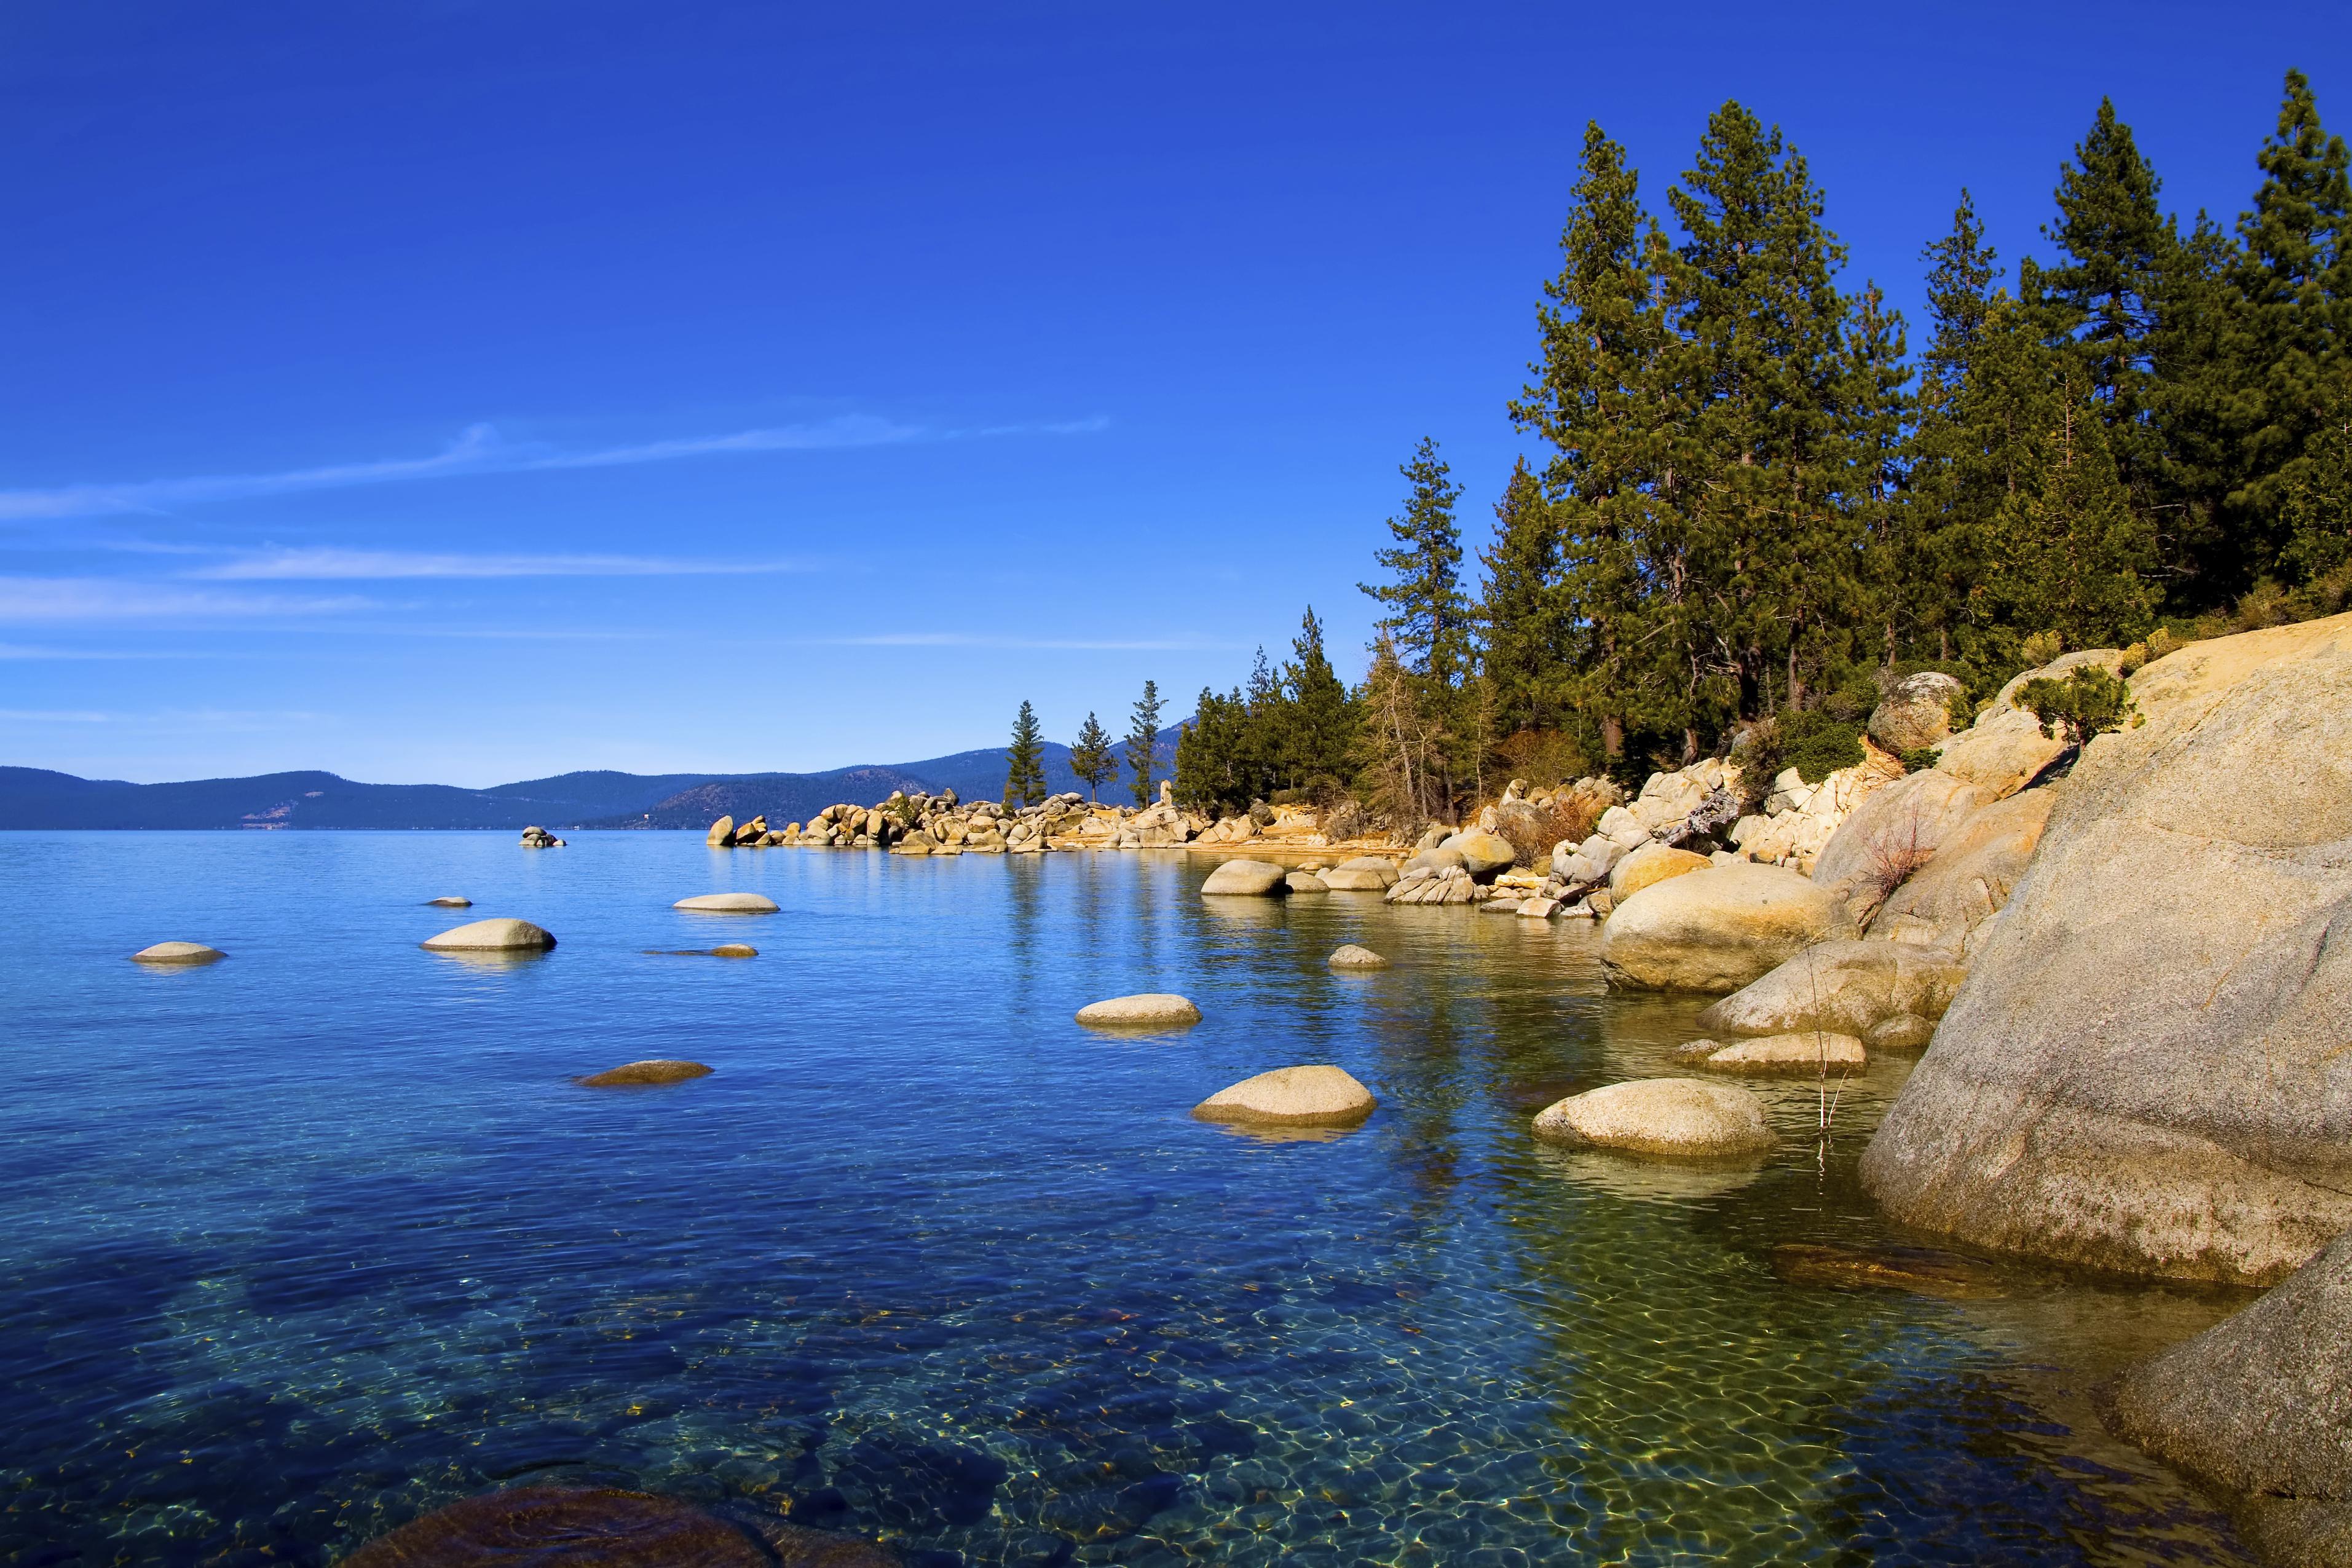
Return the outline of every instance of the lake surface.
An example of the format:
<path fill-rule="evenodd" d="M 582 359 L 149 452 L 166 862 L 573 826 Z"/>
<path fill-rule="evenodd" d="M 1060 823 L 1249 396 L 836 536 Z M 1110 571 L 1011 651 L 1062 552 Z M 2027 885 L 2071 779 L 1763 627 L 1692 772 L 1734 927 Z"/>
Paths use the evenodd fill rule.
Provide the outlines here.
<path fill-rule="evenodd" d="M 1776 1246 L 1899 1241 L 1853 1184 L 1853 1165 L 1906 1067 L 1889 1061 L 1846 1088 L 1825 1150 L 1811 1082 L 1765 1089 L 1784 1147 L 1756 1171 L 1695 1171 L 1535 1145 L 1528 1118 L 1562 1093 L 1665 1071 L 1702 1001 L 1608 995 L 1591 929 L 1340 895 L 1281 903 L 1199 899 L 1210 860 L 1172 852 L 919 860 L 849 852 L 709 852 L 696 834 L 578 834 L 566 850 L 524 851 L 509 833 L 60 834 L 0 834 L 0 1038 L 8 1084 L 0 1129 L 0 1563 L 322 1563 L 429 1509 L 503 1482 L 613 1482 L 887 1539 L 915 1563 L 2215 1563 L 2245 1560 L 2211 1503 L 2101 1432 L 2084 1391 L 2122 1361 L 2200 1328 L 2241 1301 L 1996 1266 L 1996 1295 L 1964 1301 L 1783 1283 Z M 1192 1121 L 1192 1104 L 1249 1073 L 1309 1061 L 1341 1063 L 1381 1098 L 1370 1123 L 1339 1136 L 1271 1141 Z M 418 950 L 436 930 L 490 915 L 533 919 L 561 939 L 543 958 L 485 964 Z M 1087 1000 L 1162 988 L 1192 996 L 1206 1021 L 1174 1035 L 1098 1035 L 1070 1020 Z M 572 1078 L 642 1057 L 693 1057 L 715 1074 L 658 1090 L 590 1092 Z M 672 900 L 731 888 L 766 892 L 780 915 L 691 916 Z M 148 971 L 124 955 L 176 937 L 227 950 L 211 967 Z M 1339 977 L 1322 959 L 1344 940 L 1391 955 L 1390 971 Z M 751 961 L 646 953 L 751 941 Z"/>

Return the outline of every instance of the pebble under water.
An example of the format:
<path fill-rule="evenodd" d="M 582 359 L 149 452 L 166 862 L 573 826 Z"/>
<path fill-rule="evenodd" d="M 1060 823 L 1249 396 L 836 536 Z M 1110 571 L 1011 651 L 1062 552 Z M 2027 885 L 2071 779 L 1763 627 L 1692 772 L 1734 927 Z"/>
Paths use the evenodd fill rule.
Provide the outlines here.
<path fill-rule="evenodd" d="M 2243 1298 L 2105 1282 L 1990 1260 L 1934 1261 L 1969 1290 L 1853 1289 L 1822 1282 L 1822 1249 L 1935 1245 L 1893 1232 L 1854 1185 L 1854 1160 L 1907 1066 L 1889 1059 L 1845 1086 L 1824 1148 L 1814 1082 L 1761 1083 L 1783 1146 L 1754 1169 L 1683 1168 L 1536 1145 L 1528 1119 L 1563 1093 L 1666 1071 L 1703 999 L 1609 995 L 1589 925 L 1385 905 L 1373 894 L 1206 903 L 1193 892 L 1214 861 L 1174 852 L 915 860 L 843 851 L 708 851 L 697 834 L 576 833 L 566 850 L 522 850 L 508 833 L 0 834 L 0 910 L 16 934 L 0 1011 L 8 1077 L 0 1152 L 0 1563 L 323 1564 L 437 1507 L 499 1485 L 620 1486 L 884 1540 L 912 1563 L 2237 1563 L 2247 1560 L 2216 1506 L 2099 1428 L 2085 1390 L 2123 1362 L 2202 1328 Z M 1267 1067 L 1341 1064 L 1381 1099 L 1360 1130 L 1270 1139 L 1192 1121 L 1198 1100 Z M 460 920 L 507 915 L 548 926 L 561 946 L 523 961 L 443 956 L 415 944 Z M 1206 1019 L 1174 1033 L 1095 1033 L 1071 1021 L 1086 1002 L 1137 990 L 1186 993 Z M 640 1058 L 692 1058 L 715 1072 L 662 1087 L 594 1091 L 573 1079 Z M 762 892 L 781 914 L 713 917 L 668 907 L 690 893 Z M 210 967 L 150 970 L 124 956 L 170 937 L 224 948 Z M 1391 956 L 1388 970 L 1334 974 L 1324 957 L 1351 940 Z M 751 960 L 698 956 L 730 940 L 756 946 Z"/>

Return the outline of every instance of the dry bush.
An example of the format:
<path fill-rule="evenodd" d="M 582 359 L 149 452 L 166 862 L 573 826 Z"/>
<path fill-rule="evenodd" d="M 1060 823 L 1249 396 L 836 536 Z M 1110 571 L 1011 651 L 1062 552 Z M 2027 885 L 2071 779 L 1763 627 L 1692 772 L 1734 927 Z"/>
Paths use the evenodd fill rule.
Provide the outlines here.
<path fill-rule="evenodd" d="M 1361 838 L 1370 826 L 1360 803 L 1351 796 L 1341 800 L 1328 810 L 1322 827 L 1325 835 L 1333 844 Z"/>
<path fill-rule="evenodd" d="M 1866 924 L 1901 885 L 1928 863 L 1935 852 L 1935 846 L 1923 841 L 1920 810 L 1915 804 L 1904 821 L 1874 835 L 1853 899 L 1858 924 Z"/>
<path fill-rule="evenodd" d="M 1578 843 L 1590 835 L 1600 813 L 1589 800 L 1566 795 L 1543 807 L 1523 800 L 1498 810 L 1496 831 L 1513 844 L 1520 865 L 1533 869 L 1545 866 L 1554 847 L 1563 840 Z"/>
<path fill-rule="evenodd" d="M 1589 771 L 1589 760 L 1575 737 L 1556 730 L 1531 729 L 1516 732 L 1493 747 L 1494 755 L 1505 765 L 1503 771 L 1536 788 L 1551 789 L 1572 781 Z"/>

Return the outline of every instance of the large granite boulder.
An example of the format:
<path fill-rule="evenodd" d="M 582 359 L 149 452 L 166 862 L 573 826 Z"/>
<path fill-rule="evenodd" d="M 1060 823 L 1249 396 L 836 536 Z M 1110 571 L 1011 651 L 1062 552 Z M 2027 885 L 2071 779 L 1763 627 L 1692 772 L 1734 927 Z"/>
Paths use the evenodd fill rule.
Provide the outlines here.
<path fill-rule="evenodd" d="M 490 918 L 469 923 L 440 934 L 419 944 L 427 950 L 458 952 L 515 952 L 550 949 L 558 945 L 551 934 L 531 923 L 514 918 Z"/>
<path fill-rule="evenodd" d="M 2320 1568 L 2352 1562 L 2352 1235 L 2347 1235 L 2263 1298 L 2219 1324 L 2131 1370 L 2100 1393 L 2103 1413 L 2116 1433 L 2184 1471 L 2244 1499 L 2240 1527 L 2268 1563 Z"/>
<path fill-rule="evenodd" d="M 1865 1038 L 1883 1020 L 1907 1014 L 1932 1021 L 1943 1016 L 1968 973 L 1954 952 L 1916 945 L 1875 940 L 1851 939 L 1824 942 L 1805 950 L 1738 991 L 1712 1004 L 1698 1015 L 1697 1026 L 1713 1035 L 1762 1037 L 1820 1030 Z"/>
<path fill-rule="evenodd" d="M 210 964 L 226 956 L 222 951 L 205 944 L 175 940 L 153 944 L 131 955 L 132 961 L 149 965 L 184 966 Z"/>
<path fill-rule="evenodd" d="M 1932 859 L 1892 893 L 1868 925 L 1870 936 L 1899 943 L 1960 947 L 2006 904 L 2039 844 L 2058 790 L 2037 788 L 1981 807 L 1945 832 Z"/>
<path fill-rule="evenodd" d="M 671 1084 L 709 1075 L 713 1070 L 705 1064 L 679 1059 L 649 1059 L 635 1061 L 574 1080 L 580 1085 L 587 1087 L 631 1087 Z"/>
<path fill-rule="evenodd" d="M 752 893 L 735 892 L 694 895 L 677 901 L 673 908 L 692 912 L 725 914 L 771 914 L 779 912 L 779 907 L 771 898 Z"/>
<path fill-rule="evenodd" d="M 1956 700 L 1965 698 L 1965 688 L 1958 680 L 1941 673 L 1928 672 L 1905 677 L 1887 689 L 1867 721 L 1866 730 L 1878 743 L 1895 752 L 1924 748 L 1937 744 L 1951 732 L 1951 709 Z"/>
<path fill-rule="evenodd" d="M 2146 668 L 2132 682 L 2145 722 L 2093 739 L 2054 804 L 2041 846 L 1974 960 L 1971 975 L 1864 1155 L 1862 1178 L 1897 1219 L 1977 1242 L 2126 1272 L 2250 1283 L 2279 1281 L 2352 1225 L 2352 614 L 2189 646 Z"/>
<path fill-rule="evenodd" d="M 1213 870 L 1203 883 L 1201 891 L 1205 895 L 1277 896 L 1288 893 L 1286 868 L 1270 862 L 1244 859 L 1225 862 Z"/>
<path fill-rule="evenodd" d="M 705 841 L 709 848 L 731 844 L 736 830 L 736 825 L 731 815 L 723 815 L 709 828 Z"/>
<path fill-rule="evenodd" d="M 1757 1097 L 1744 1089 L 1685 1076 L 1620 1082 L 1562 1099 L 1538 1113 L 1532 1124 L 1535 1135 L 1546 1140 L 1614 1148 L 1654 1155 L 1704 1158 L 1757 1155 L 1769 1150 L 1776 1143 Z"/>
<path fill-rule="evenodd" d="M 1994 797 L 1982 787 L 1940 770 L 1927 769 L 1905 776 L 1864 797 L 1835 830 L 1812 865 L 1811 877 L 1822 885 L 1844 889 L 1849 897 L 1861 896 L 1871 908 L 1933 858 L 1954 830 Z"/>
<path fill-rule="evenodd" d="M 1263 1127 L 1350 1127 L 1363 1121 L 1376 1107 L 1376 1100 L 1365 1087 L 1342 1069 L 1332 1065 L 1291 1066 L 1262 1073 L 1223 1089 L 1195 1107 L 1192 1113 L 1199 1120 Z"/>
<path fill-rule="evenodd" d="M 1602 930 L 1601 958 L 1611 984 L 1628 988 L 1730 992 L 1746 986 L 1815 943 L 1856 936 L 1845 901 L 1794 870 L 1734 862 L 1695 871 L 1647 887 L 1614 908 Z"/>
<path fill-rule="evenodd" d="M 1515 863 L 1518 852 L 1509 840 L 1496 832 L 1481 830 L 1458 834 L 1447 839 L 1441 847 L 1460 854 L 1465 868 L 1475 879 L 1484 880 L 1508 868 Z"/>
<path fill-rule="evenodd" d="M 1867 1066 L 1867 1051 L 1860 1040 L 1844 1033 L 1811 1030 L 1735 1041 L 1707 1053 L 1700 1060 L 1711 1071 L 1754 1076 L 1811 1076 L 1820 1074 L 1842 1076 Z"/>
<path fill-rule="evenodd" d="M 1074 1017 L 1079 1024 L 1098 1027 L 1153 1027 L 1183 1026 L 1198 1023 L 1202 1016 L 1195 1004 L 1181 995 L 1167 993 L 1145 993 L 1119 997 L 1092 1003 L 1079 1009 Z"/>
<path fill-rule="evenodd" d="M 1709 857 L 1654 841 L 1643 845 L 1621 860 L 1607 875 L 1612 894 L 1622 901 L 1648 887 L 1680 875 L 1706 869 L 1711 862 Z"/>

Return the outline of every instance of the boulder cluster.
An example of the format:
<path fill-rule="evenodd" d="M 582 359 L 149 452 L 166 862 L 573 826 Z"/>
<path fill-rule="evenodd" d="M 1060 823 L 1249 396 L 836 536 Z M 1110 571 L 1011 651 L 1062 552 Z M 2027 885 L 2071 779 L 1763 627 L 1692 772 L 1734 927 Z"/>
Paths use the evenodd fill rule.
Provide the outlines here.
<path fill-rule="evenodd" d="M 537 848 L 565 847 L 565 841 L 553 835 L 541 826 L 529 824 L 523 831 L 520 841 L 522 847 Z"/>

